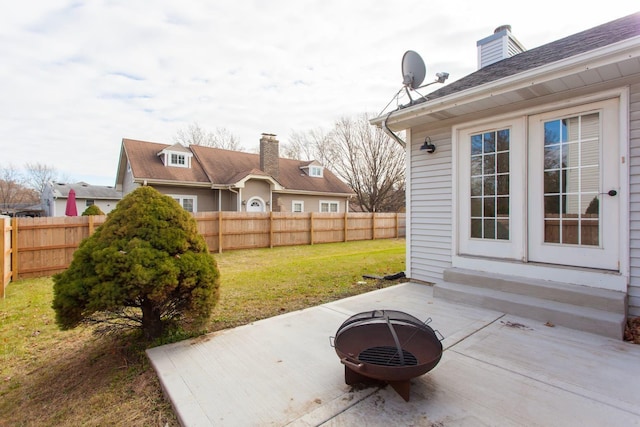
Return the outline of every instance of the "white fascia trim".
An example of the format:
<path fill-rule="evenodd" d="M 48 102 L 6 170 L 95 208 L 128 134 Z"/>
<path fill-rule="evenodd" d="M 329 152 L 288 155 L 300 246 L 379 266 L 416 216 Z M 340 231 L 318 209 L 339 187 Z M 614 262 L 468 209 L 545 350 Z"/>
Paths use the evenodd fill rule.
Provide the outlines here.
<path fill-rule="evenodd" d="M 210 188 L 211 184 L 207 182 L 204 183 L 202 182 L 176 181 L 172 180 L 150 179 L 136 178 L 134 177 L 131 182 L 142 185 L 167 185 L 185 187 L 189 187 Z"/>
<path fill-rule="evenodd" d="M 287 189 L 283 188 L 276 191 L 274 189 L 274 193 L 284 194 L 305 195 L 314 196 L 337 197 L 343 198 L 346 197 L 348 198 L 353 197 L 357 194 L 353 193 L 338 193 L 324 192 L 320 192 L 305 190 L 299 190 Z"/>
<path fill-rule="evenodd" d="M 254 179 L 268 181 L 273 186 L 273 190 L 281 190 L 285 188 L 272 178 L 261 175 L 248 175 L 232 185 L 237 188 L 244 188 L 247 181 L 251 179 Z"/>
<path fill-rule="evenodd" d="M 640 35 L 626 40 L 536 68 L 453 94 L 422 103 L 418 105 L 394 112 L 387 120 L 387 126 L 394 126 L 393 131 L 403 130 L 408 127 L 401 122 L 430 114 L 490 97 L 511 92 L 565 76 L 617 62 L 640 56 Z M 387 116 L 383 116 L 370 120 L 371 124 L 380 126 Z"/>

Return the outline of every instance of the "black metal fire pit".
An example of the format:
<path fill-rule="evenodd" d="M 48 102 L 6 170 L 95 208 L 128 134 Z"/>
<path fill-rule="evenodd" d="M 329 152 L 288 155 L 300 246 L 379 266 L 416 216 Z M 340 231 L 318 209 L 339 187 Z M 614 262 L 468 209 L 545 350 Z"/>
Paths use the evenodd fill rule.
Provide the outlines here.
<path fill-rule="evenodd" d="M 430 319 L 424 322 L 406 313 L 393 310 L 375 310 L 357 314 L 347 319 L 337 331 L 333 344 L 336 352 L 345 368 L 345 382 L 350 385 L 366 382 L 377 381 L 387 383 L 407 401 L 409 400 L 410 386 L 410 379 L 423 375 L 433 369 L 439 362 L 443 352 L 441 340 L 429 325 Z"/>

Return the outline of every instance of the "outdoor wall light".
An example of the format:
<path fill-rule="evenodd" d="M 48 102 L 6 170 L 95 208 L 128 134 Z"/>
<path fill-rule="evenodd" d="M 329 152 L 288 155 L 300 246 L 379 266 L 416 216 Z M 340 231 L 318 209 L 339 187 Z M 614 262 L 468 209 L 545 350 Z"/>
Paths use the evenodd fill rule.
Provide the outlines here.
<path fill-rule="evenodd" d="M 423 144 L 420 148 L 420 150 L 424 150 L 428 152 L 428 153 L 432 153 L 435 152 L 436 148 L 436 147 L 431 141 L 430 137 L 427 136 Z"/>
<path fill-rule="evenodd" d="M 247 201 L 246 200 L 242 200 L 242 205 L 246 205 L 247 203 Z"/>

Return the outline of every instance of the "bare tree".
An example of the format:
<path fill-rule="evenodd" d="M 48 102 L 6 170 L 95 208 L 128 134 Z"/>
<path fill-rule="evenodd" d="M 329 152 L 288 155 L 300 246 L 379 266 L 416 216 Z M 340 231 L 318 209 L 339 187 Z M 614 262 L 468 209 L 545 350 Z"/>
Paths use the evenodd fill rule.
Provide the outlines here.
<path fill-rule="evenodd" d="M 357 118 L 342 118 L 336 124 L 332 134 L 334 147 L 337 153 L 333 169 L 356 193 L 356 202 L 361 210 L 370 212 L 393 211 L 401 210 L 404 205 L 405 159 L 405 152 L 396 142 L 391 140 L 381 129 L 371 126 L 367 114 Z"/>
<path fill-rule="evenodd" d="M 10 208 L 16 205 L 37 203 L 39 200 L 38 196 L 35 191 L 26 187 L 24 179 L 13 165 L 0 167 L 0 207 L 5 208 Z"/>
<path fill-rule="evenodd" d="M 284 157 L 299 160 L 316 160 L 332 171 L 337 153 L 331 133 L 319 128 L 303 132 L 294 132 L 290 135 L 288 143 L 283 146 L 281 152 Z"/>
<path fill-rule="evenodd" d="M 217 127 L 213 133 L 213 147 L 220 148 L 228 150 L 237 151 L 243 151 L 243 147 L 240 144 L 238 138 L 225 128 Z"/>
<path fill-rule="evenodd" d="M 179 129 L 173 139 L 176 142 L 187 146 L 190 145 L 197 145 L 224 149 L 238 151 L 242 151 L 238 138 L 225 128 L 218 127 L 213 133 L 202 128 L 199 124 L 194 122 L 195 123 L 190 124 L 187 129 Z"/>
<path fill-rule="evenodd" d="M 57 175 L 57 170 L 51 166 L 39 163 L 25 163 L 26 175 L 26 183 L 28 186 L 36 191 L 41 195 L 46 187 L 47 183 L 54 181 Z"/>

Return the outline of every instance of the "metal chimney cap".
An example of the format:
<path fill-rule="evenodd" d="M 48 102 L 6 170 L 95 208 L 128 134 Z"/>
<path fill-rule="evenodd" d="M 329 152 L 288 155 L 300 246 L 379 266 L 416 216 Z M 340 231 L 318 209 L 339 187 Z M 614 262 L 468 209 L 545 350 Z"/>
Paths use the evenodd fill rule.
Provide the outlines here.
<path fill-rule="evenodd" d="M 511 32 L 511 25 L 501 25 L 494 30 L 494 34 L 496 34 L 504 30 Z"/>

